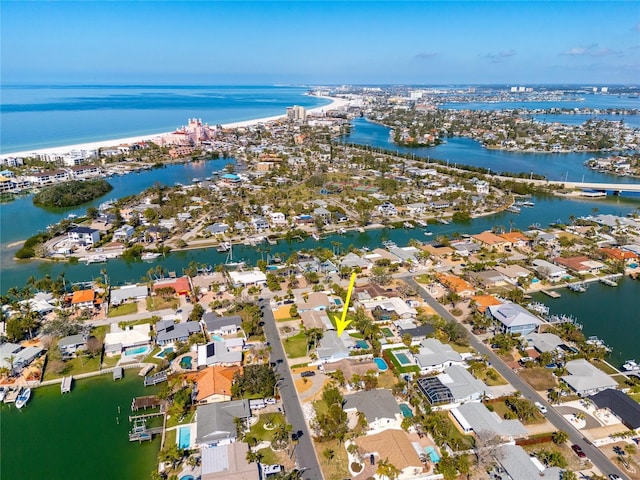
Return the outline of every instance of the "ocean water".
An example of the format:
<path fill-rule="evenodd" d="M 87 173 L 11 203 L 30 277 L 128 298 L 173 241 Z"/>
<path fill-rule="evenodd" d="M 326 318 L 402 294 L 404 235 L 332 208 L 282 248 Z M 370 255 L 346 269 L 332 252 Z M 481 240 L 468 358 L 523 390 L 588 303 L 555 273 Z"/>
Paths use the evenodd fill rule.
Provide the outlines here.
<path fill-rule="evenodd" d="M 309 89 L 296 87 L 252 86 L 159 86 L 3 85 L 0 109 L 0 153 L 5 153 L 157 133 L 173 130 L 187 123 L 188 118 L 199 118 L 212 125 L 221 124 L 283 114 L 286 108 L 295 104 L 310 108 L 321 106 L 330 103 L 325 99 L 304 95 Z"/>

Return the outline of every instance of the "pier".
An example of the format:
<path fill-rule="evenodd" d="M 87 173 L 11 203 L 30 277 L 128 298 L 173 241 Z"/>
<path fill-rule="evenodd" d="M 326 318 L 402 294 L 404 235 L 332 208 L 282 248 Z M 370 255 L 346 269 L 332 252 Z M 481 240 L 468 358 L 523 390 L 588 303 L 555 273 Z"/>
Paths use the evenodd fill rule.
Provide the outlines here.
<path fill-rule="evenodd" d="M 115 367 L 113 371 L 113 380 L 115 381 L 123 378 L 123 368 L 121 367 Z"/>
<path fill-rule="evenodd" d="M 15 403 L 19 393 L 19 389 L 12 389 L 8 391 L 7 392 L 4 399 L 4 403 L 6 404 L 11 403 Z"/>
<path fill-rule="evenodd" d="M 168 377 L 166 371 L 163 371 L 150 376 L 145 376 L 144 381 L 144 386 L 151 386 L 167 381 Z"/>
<path fill-rule="evenodd" d="M 162 402 L 155 394 L 150 396 L 137 397 L 132 400 L 131 410 L 135 412 L 141 409 L 154 408 L 162 406 Z"/>
<path fill-rule="evenodd" d="M 63 378 L 61 384 L 61 393 L 63 394 L 72 392 L 71 391 L 71 390 L 73 378 L 72 376 L 68 376 Z"/>
<path fill-rule="evenodd" d="M 560 298 L 561 296 L 560 294 L 552 290 L 539 290 L 543 293 L 547 295 L 552 298 Z"/>
<path fill-rule="evenodd" d="M 154 365 L 150 364 L 151 365 L 147 365 L 140 370 L 138 374 L 139 376 L 144 377 L 154 368 Z"/>
<path fill-rule="evenodd" d="M 619 274 L 617 275 L 611 275 L 604 277 L 600 278 L 600 282 L 608 286 L 614 287 L 618 286 L 618 282 L 614 281 L 622 277 L 622 276 L 623 275 Z"/>

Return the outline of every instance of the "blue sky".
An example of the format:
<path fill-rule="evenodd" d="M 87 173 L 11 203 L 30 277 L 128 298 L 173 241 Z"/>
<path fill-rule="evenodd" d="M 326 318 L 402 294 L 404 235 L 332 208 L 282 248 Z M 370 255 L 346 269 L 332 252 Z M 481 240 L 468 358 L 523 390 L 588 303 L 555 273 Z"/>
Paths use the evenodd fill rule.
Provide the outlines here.
<path fill-rule="evenodd" d="M 156 83 L 178 84 L 367 83 L 476 84 L 499 83 L 640 83 L 640 5 L 639 1 L 571 2 L 180 2 L 15 2 L 1 1 L 1 79 L 7 83 Z"/>

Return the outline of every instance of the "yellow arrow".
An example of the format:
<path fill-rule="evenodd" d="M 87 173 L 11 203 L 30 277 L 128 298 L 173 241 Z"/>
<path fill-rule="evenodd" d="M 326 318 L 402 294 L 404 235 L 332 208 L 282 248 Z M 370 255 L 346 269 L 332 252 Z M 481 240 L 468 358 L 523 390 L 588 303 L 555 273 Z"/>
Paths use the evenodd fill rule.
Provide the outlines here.
<path fill-rule="evenodd" d="M 351 296 L 354 286 L 356 278 L 356 273 L 352 273 L 344 306 L 341 319 L 334 317 L 336 324 L 338 338 L 343 333 L 345 329 L 353 320 L 346 320 L 346 317 L 350 301 Z"/>

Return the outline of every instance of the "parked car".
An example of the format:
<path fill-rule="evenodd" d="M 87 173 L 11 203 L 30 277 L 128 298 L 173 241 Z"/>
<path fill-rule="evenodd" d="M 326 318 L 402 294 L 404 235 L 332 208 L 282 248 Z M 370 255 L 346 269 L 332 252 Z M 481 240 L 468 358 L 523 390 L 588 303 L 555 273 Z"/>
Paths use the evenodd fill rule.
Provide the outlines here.
<path fill-rule="evenodd" d="M 301 373 L 301 377 L 308 377 L 315 376 L 315 371 L 305 371 Z"/>
<path fill-rule="evenodd" d="M 611 480 L 622 480 L 620 476 L 616 474 L 609 474 L 608 477 Z"/>
<path fill-rule="evenodd" d="M 586 455 L 582 449 L 581 448 L 581 447 L 575 444 L 571 446 L 572 450 L 581 458 L 585 458 L 586 456 Z"/>
<path fill-rule="evenodd" d="M 265 398 L 265 400 L 264 400 L 267 405 L 272 405 L 276 404 L 276 399 L 271 397 L 269 398 Z"/>
<path fill-rule="evenodd" d="M 539 402 L 535 401 L 534 404 L 539 411 L 544 415 L 545 414 L 547 414 L 547 408 Z"/>

